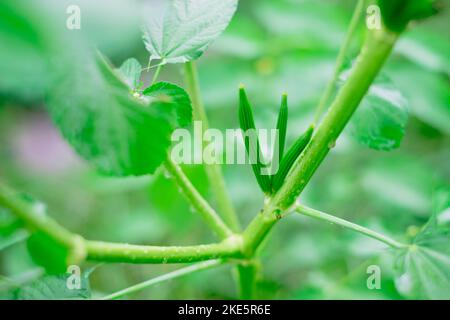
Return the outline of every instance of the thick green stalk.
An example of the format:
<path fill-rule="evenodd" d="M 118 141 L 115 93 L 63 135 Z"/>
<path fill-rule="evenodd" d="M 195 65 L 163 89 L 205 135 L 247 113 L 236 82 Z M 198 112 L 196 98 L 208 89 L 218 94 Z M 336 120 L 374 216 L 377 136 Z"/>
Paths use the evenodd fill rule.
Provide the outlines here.
<path fill-rule="evenodd" d="M 204 262 L 188 266 L 189 267 L 182 268 L 143 282 L 129 287 L 104 297 L 100 300 L 114 300 L 122 297 L 142 290 L 154 285 L 164 282 L 190 274 L 200 271 L 213 268 L 221 265 L 224 262 L 221 260 L 212 260 Z"/>
<path fill-rule="evenodd" d="M 225 224 L 215 211 L 201 195 L 184 173 L 181 168 L 169 158 L 165 161 L 165 167 L 169 174 L 174 178 L 184 195 L 187 197 L 191 204 L 202 217 L 205 221 L 220 238 L 225 239 L 233 234 L 231 230 Z"/>
<path fill-rule="evenodd" d="M 255 257 L 257 250 L 262 242 L 266 237 L 278 219 L 277 213 L 267 207 L 259 213 L 251 222 L 243 233 L 243 255 L 249 259 L 250 263 L 248 264 L 239 265 L 238 268 L 239 291 L 241 299 L 254 299 L 255 283 L 258 270 L 258 266 Z"/>
<path fill-rule="evenodd" d="M 210 184 L 213 188 L 213 192 L 220 212 L 229 226 L 236 232 L 240 230 L 240 224 L 229 195 L 226 188 L 225 182 L 221 168 L 218 164 L 213 164 L 209 165 L 205 165 L 205 168 Z M 187 62 L 184 67 L 185 75 L 185 80 L 188 92 L 192 100 L 194 120 L 202 122 L 202 131 L 205 132 L 209 127 L 207 116 L 201 99 L 199 82 L 195 62 Z"/>
<path fill-rule="evenodd" d="M 336 60 L 332 77 L 328 83 L 323 94 L 320 99 L 319 104 L 316 110 L 314 120 L 314 124 L 317 124 L 331 97 L 336 86 L 337 81 L 342 67 L 344 65 L 345 59 L 349 52 L 354 35 L 357 29 L 358 24 L 364 11 L 364 5 L 366 0 L 359 0 L 356 6 L 350 23 L 348 29 L 345 39 L 339 51 L 338 56 Z"/>
<path fill-rule="evenodd" d="M 258 266 L 257 262 L 252 260 L 244 264 L 240 264 L 237 266 L 239 282 L 239 298 L 243 300 L 250 300 L 256 298 L 254 297 L 256 282 L 256 278 L 258 271 Z"/>
<path fill-rule="evenodd" d="M 56 241 L 65 246 L 77 254 L 77 258 L 97 261 L 110 262 L 137 263 L 183 263 L 225 258 L 234 258 L 238 259 L 242 257 L 243 245 L 241 236 L 231 236 L 219 243 L 193 246 L 171 246 L 167 247 L 135 245 L 102 242 L 86 240 L 79 235 L 71 232 L 46 215 L 39 211 L 34 204 L 28 202 L 21 198 L 18 194 L 0 183 L 0 205 L 8 209 L 26 224 L 27 227 L 33 231 L 38 230 L 44 232 Z"/>
<path fill-rule="evenodd" d="M 357 232 L 382 242 L 394 248 L 403 248 L 408 246 L 399 242 L 391 238 L 367 228 L 353 223 L 329 214 L 301 205 L 296 206 L 296 211 L 301 214 L 307 216 L 320 220 L 339 225 L 346 228 Z"/>
<path fill-rule="evenodd" d="M 273 208 L 269 205 L 256 216 L 250 223 L 244 232 L 243 236 L 244 244 L 244 255 L 250 258 L 254 256 L 255 253 L 261 243 L 266 237 L 273 226 L 277 221 L 279 217 Z"/>
<path fill-rule="evenodd" d="M 314 173 L 330 150 L 334 147 L 339 136 L 355 111 L 388 57 L 397 39 L 398 35 L 383 29 L 375 32 L 372 32 L 365 42 L 358 57 L 350 76 L 340 91 L 330 108 L 324 119 L 317 129 L 310 143 L 304 151 L 301 157 L 297 160 L 283 186 L 274 197 L 273 201 L 276 206 L 283 210 L 290 208 L 308 183 Z"/>
<path fill-rule="evenodd" d="M 167 246 L 169 247 L 135 245 L 110 243 L 95 241 L 86 241 L 86 247 L 88 255 L 87 258 L 92 261 L 112 262 L 133 263 L 137 264 L 154 263 L 187 263 L 224 258 L 240 258 L 242 245 L 240 237 L 232 237 L 220 243 L 191 246 Z"/>

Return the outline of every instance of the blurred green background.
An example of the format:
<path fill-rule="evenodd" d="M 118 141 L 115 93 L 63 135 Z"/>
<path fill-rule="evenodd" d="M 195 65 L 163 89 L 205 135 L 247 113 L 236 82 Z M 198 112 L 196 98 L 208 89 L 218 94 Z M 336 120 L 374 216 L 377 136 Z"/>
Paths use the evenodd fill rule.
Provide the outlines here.
<path fill-rule="evenodd" d="M 50 122 L 43 103 L 52 76 L 46 69 L 49 57 L 46 48 L 50 45 L 63 55 L 65 50 L 81 50 L 86 46 L 96 45 L 117 67 L 129 57 L 135 57 L 145 66 L 149 58 L 141 38 L 139 18 L 141 1 L 69 1 L 81 7 L 82 30 L 68 31 L 64 28 L 66 1 L 41 0 L 37 1 L 5 1 L 0 4 L 0 180 L 46 204 L 51 215 L 62 224 L 90 239 L 156 245 L 188 245 L 214 241 L 210 231 L 194 212 L 173 183 L 161 171 L 150 177 L 118 179 L 102 177 L 77 157 Z M 303 194 L 302 201 L 309 205 L 406 241 L 414 236 L 431 214 L 435 197 L 450 180 L 450 89 L 450 15 L 448 11 L 407 31 L 383 70 L 408 101 L 410 116 L 401 148 L 391 152 L 371 150 L 357 142 L 346 130 Z M 241 2 L 230 26 L 198 62 L 202 92 L 211 126 L 218 129 L 237 128 L 237 86 L 245 83 L 254 106 L 259 128 L 274 127 L 281 92 L 288 91 L 290 104 L 288 143 L 300 134 L 312 120 L 315 107 L 333 70 L 334 61 L 350 20 L 355 1 L 321 0 L 246 0 Z M 258 284 L 258 298 L 277 299 L 403 299 L 395 285 L 391 253 L 375 241 L 336 227 L 297 216 L 289 216 L 272 231 L 262 254 L 263 274 Z M 215 270 L 206 271 L 144 290 L 129 298 L 171 299 L 232 298 L 236 296 L 232 268 L 225 266 Z M 20 229 L 9 232 L 4 227 L 0 235 L 0 297 L 8 297 L 10 290 L 38 278 L 43 272 L 30 258 L 25 244 L 26 234 Z M 98 266 L 89 279 L 95 298 L 180 267 L 175 265 L 130 265 L 112 264 Z M 262 206 L 262 197 L 249 166 L 232 165 L 223 167 L 227 185 L 242 222 L 246 224 Z M 189 166 L 184 169 L 202 193 L 211 199 L 210 189 L 202 166 Z M 366 267 L 374 264 L 382 267 L 382 290 L 368 290 L 366 284 Z M 160 79 L 182 84 L 182 65 L 171 65 L 164 68 Z M 0 226 L 14 225 L 14 218 L 0 208 Z M 353 45 L 355 55 L 363 36 L 362 27 Z M 143 81 L 148 85 L 153 75 L 145 72 Z M 11 11 L 22 18 L 13 21 Z"/>

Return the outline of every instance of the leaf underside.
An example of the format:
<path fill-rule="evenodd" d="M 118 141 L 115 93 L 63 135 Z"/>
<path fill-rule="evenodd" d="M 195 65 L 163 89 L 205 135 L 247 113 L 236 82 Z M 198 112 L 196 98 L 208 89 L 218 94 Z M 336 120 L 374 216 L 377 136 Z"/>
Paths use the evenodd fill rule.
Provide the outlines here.
<path fill-rule="evenodd" d="M 153 0 L 148 2 L 144 15 L 143 36 L 146 48 L 150 54 L 150 60 L 157 59 L 163 60 L 166 63 L 182 63 L 199 58 L 211 43 L 214 40 L 223 32 L 228 25 L 237 8 L 238 0 L 173 0 L 169 1 Z"/>

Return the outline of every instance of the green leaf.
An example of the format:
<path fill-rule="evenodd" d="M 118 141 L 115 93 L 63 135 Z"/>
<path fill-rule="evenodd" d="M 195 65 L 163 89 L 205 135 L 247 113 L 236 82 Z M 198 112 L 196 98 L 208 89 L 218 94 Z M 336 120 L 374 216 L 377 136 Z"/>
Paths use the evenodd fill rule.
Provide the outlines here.
<path fill-rule="evenodd" d="M 355 138 L 361 143 L 373 149 L 378 150 L 390 151 L 399 147 L 403 138 L 409 115 L 407 101 L 399 90 L 385 77 L 379 77 L 371 86 L 368 93 L 355 113 L 350 122 L 350 131 Z"/>
<path fill-rule="evenodd" d="M 218 37 L 228 25 L 237 8 L 238 0 L 171 0 L 169 1 L 153 1 L 148 4 L 148 9 L 145 14 L 146 19 L 144 27 L 144 41 L 147 49 L 150 53 L 150 60 L 157 59 L 161 59 L 165 63 L 182 63 L 199 58 L 214 39 Z"/>
<path fill-rule="evenodd" d="M 80 155 L 91 163 L 100 171 L 105 174 L 118 176 L 141 175 L 153 173 L 166 157 L 167 150 L 170 145 L 170 136 L 172 128 L 166 116 L 161 110 L 164 106 L 171 107 L 168 103 L 155 99 L 143 99 L 132 97 L 127 87 L 101 57 L 96 60 L 86 57 L 82 59 L 76 53 L 72 70 L 65 70 L 66 65 L 62 65 L 59 80 L 55 84 L 47 100 L 47 106 L 53 120 L 64 136 Z"/>
<path fill-rule="evenodd" d="M 71 289 L 68 285 L 70 274 L 62 274 L 58 275 L 46 276 L 36 281 L 29 285 L 19 288 L 15 294 L 15 298 L 18 300 L 50 300 L 73 299 L 89 299 L 91 296 L 91 292 L 89 282 L 87 275 L 83 274 L 80 277 L 80 289 Z"/>
<path fill-rule="evenodd" d="M 268 193 L 271 191 L 269 176 L 262 174 L 262 171 L 265 166 L 262 159 L 261 149 L 253 115 L 252 109 L 248 100 L 244 87 L 241 85 L 239 92 L 239 119 L 244 138 L 244 142 L 249 160 L 252 166 L 253 172 L 260 187 L 263 192 Z"/>
<path fill-rule="evenodd" d="M 439 226 L 446 226 L 450 227 L 450 185 L 445 185 L 435 189 L 434 191 L 433 198 L 433 211 L 435 219 L 435 223 Z"/>
<path fill-rule="evenodd" d="M 428 70 L 438 73 L 450 75 L 450 43 L 445 39 L 446 37 L 445 33 L 439 32 L 426 25 L 422 25 L 414 28 L 399 39 L 399 41 L 395 48 L 395 53 L 400 54 L 416 64 Z"/>
<path fill-rule="evenodd" d="M 142 95 L 155 98 L 161 101 L 166 102 L 174 106 L 175 111 L 177 120 L 177 126 L 184 127 L 188 126 L 192 121 L 192 107 L 191 102 L 189 96 L 186 91 L 177 85 L 166 82 L 159 82 L 144 90 Z"/>
<path fill-rule="evenodd" d="M 407 98 L 410 104 L 412 114 L 419 119 L 434 128 L 446 134 L 450 134 L 450 109 L 448 101 L 450 101 L 450 90 L 448 90 L 448 81 L 447 77 L 437 73 L 431 72 L 412 63 L 407 62 L 393 63 L 387 66 L 390 75 L 395 82 Z"/>
<path fill-rule="evenodd" d="M 51 78 L 46 59 L 48 52 L 48 48 L 44 39 L 42 30 L 46 28 L 48 38 L 53 36 L 52 28 L 48 28 L 48 22 L 42 16 L 40 10 L 35 10 L 33 4 L 18 0 L 19 1 L 0 1 L 0 43 L 3 48 L 8 48 L 8 50 L 0 50 L 0 68 L 2 75 L 0 79 L 0 93 L 19 97 L 26 100 L 37 100 L 42 98 Z"/>
<path fill-rule="evenodd" d="M 61 274 L 65 272 L 67 267 L 67 260 L 69 256 L 69 250 L 64 246 L 60 244 L 47 235 L 46 233 L 38 231 L 29 237 L 27 243 L 28 250 L 34 262 L 44 268 L 48 274 Z"/>
<path fill-rule="evenodd" d="M 119 69 L 124 79 L 127 84 L 132 90 L 136 90 L 139 87 L 140 83 L 140 78 L 142 70 L 142 67 L 138 61 L 134 58 L 130 58 L 123 63 Z"/>
<path fill-rule="evenodd" d="M 338 2 L 322 1 L 274 1 L 270 0 L 266 1 L 260 0 L 255 8 L 255 14 L 257 21 L 261 23 L 270 34 L 275 34 L 277 41 L 276 47 L 308 49 L 306 50 L 318 49 L 322 52 L 328 50 L 337 51 L 345 37 L 346 27 L 350 18 L 347 11 L 344 6 Z M 272 48 L 265 46 L 265 50 L 269 52 Z"/>
<path fill-rule="evenodd" d="M 400 32 L 407 26 L 410 21 L 421 20 L 436 14 L 438 11 L 438 5 L 439 1 L 433 0 L 378 0 L 378 6 L 379 4 L 384 24 L 393 31 Z"/>
<path fill-rule="evenodd" d="M 409 247 L 398 252 L 397 261 L 397 266 L 399 273 L 396 282 L 397 290 L 408 298 L 421 299 L 450 299 L 450 228 L 442 226 L 438 223 L 437 216 L 437 212 L 434 212 L 430 220 L 416 237 L 413 242 Z"/>

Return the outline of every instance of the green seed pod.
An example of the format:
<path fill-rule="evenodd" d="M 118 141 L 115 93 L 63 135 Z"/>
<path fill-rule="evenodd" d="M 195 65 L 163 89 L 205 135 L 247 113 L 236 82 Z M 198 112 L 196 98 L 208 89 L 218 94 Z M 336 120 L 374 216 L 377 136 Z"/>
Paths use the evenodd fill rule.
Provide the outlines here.
<path fill-rule="evenodd" d="M 276 175 L 273 177 L 272 186 L 273 191 L 275 192 L 279 190 L 283 184 L 286 177 L 295 161 L 301 154 L 311 139 L 314 129 L 311 125 L 304 134 L 298 138 L 296 142 L 292 145 L 286 153 L 286 155 L 282 158 L 279 169 Z"/>
<path fill-rule="evenodd" d="M 285 146 L 287 128 L 288 112 L 287 98 L 287 94 L 283 94 L 278 116 L 277 124 L 278 136 L 278 156 L 280 160 L 281 158 L 282 160 Z"/>
<path fill-rule="evenodd" d="M 239 108 L 239 114 L 240 126 L 243 132 L 244 138 L 245 147 L 252 164 L 252 168 L 257 181 L 260 187 L 264 193 L 270 193 L 271 189 L 269 175 L 261 175 L 262 168 L 266 168 L 265 167 L 261 160 L 261 150 L 251 107 L 248 100 L 245 90 L 242 85 L 239 90 L 239 97 L 240 101 Z M 251 144 L 251 138 L 248 134 L 253 134 L 254 142 L 253 140 Z M 256 159 L 252 159 L 252 156 L 256 156 Z M 256 150 L 253 149 L 256 147 Z"/>

